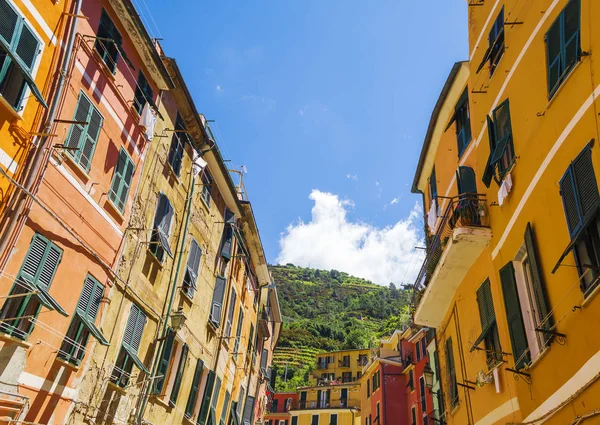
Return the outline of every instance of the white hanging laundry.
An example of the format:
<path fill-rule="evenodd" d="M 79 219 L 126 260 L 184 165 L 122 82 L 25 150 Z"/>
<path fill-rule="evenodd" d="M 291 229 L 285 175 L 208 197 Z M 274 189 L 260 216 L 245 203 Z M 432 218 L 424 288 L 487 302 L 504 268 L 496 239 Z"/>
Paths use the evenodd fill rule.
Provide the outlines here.
<path fill-rule="evenodd" d="M 195 157 L 193 161 L 193 169 L 196 177 L 205 167 L 206 167 L 207 163 L 199 154 L 195 153 Z"/>
<path fill-rule="evenodd" d="M 146 102 L 143 108 L 140 118 L 140 126 L 145 127 L 145 135 L 150 142 L 153 138 L 154 134 L 154 130 L 157 120 L 157 115 L 155 111 L 151 108 L 148 102 Z"/>
<path fill-rule="evenodd" d="M 427 215 L 427 222 L 431 232 L 433 233 L 435 230 L 437 219 L 437 215 L 436 200 L 432 199 L 431 203 L 430 208 Z"/>
<path fill-rule="evenodd" d="M 512 188 L 512 179 L 510 174 L 507 174 L 504 178 L 500 186 L 498 193 L 498 203 L 501 207 L 504 202 L 504 201 L 510 192 Z"/>

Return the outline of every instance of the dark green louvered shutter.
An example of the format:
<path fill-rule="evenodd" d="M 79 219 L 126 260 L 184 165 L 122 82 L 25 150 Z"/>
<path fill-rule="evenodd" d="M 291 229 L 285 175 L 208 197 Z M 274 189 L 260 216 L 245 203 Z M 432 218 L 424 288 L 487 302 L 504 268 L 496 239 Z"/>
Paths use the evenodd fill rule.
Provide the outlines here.
<path fill-rule="evenodd" d="M 196 284 L 199 270 L 202 251 L 199 246 L 195 239 L 190 244 L 190 250 L 188 255 L 188 259 L 186 265 L 186 272 L 184 278 L 183 286 L 189 296 L 193 296 L 194 293 L 197 287 Z"/>
<path fill-rule="evenodd" d="M 104 287 L 91 276 L 89 274 L 85 281 L 83 290 L 77 305 L 77 310 L 79 310 L 81 314 L 85 315 L 92 323 L 94 323 L 98 313 L 100 304 L 104 293 Z"/>
<path fill-rule="evenodd" d="M 10 45 L 14 36 L 18 21 L 20 17 L 9 4 L 7 0 L 2 0 L 0 3 L 0 36 Z"/>
<path fill-rule="evenodd" d="M 72 124 L 69 134 L 65 143 L 65 147 L 74 148 L 67 151 L 76 158 L 79 158 L 79 153 L 77 149 L 79 148 L 81 140 L 84 135 L 88 120 L 92 105 L 89 99 L 82 93 L 80 93 L 76 107 L 73 120 L 77 122 L 77 124 Z"/>
<path fill-rule="evenodd" d="M 446 364 L 448 380 L 450 400 L 450 405 L 454 406 L 458 397 L 456 375 L 454 359 L 452 339 L 448 338 L 446 341 Z"/>
<path fill-rule="evenodd" d="M 189 350 L 188 344 L 183 344 L 182 350 L 178 367 L 176 372 L 175 381 L 171 392 L 170 399 L 171 404 L 175 405 L 177 400 L 186 366 Z"/>
<path fill-rule="evenodd" d="M 491 291 L 491 287 L 489 279 L 485 279 L 487 280 L 478 288 L 477 293 L 477 298 L 479 310 L 482 332 L 486 332 L 495 322 L 495 315 L 493 305 L 493 301 Z"/>
<path fill-rule="evenodd" d="M 562 13 L 563 24 L 564 62 L 564 73 L 574 66 L 581 54 L 580 43 L 580 0 L 570 0 Z"/>
<path fill-rule="evenodd" d="M 130 186 L 134 168 L 134 164 L 125 150 L 121 148 L 115 169 L 111 186 L 111 190 L 109 196 L 110 199 L 117 208 L 122 212 L 124 211 Z"/>
<path fill-rule="evenodd" d="M 123 344 L 130 348 L 135 354 L 139 348 L 144 328 L 147 320 L 145 314 L 141 311 L 139 307 L 134 304 L 132 304 L 130 313 L 126 327 L 123 340 Z"/>
<path fill-rule="evenodd" d="M 536 245 L 533 231 L 530 224 L 528 222 L 524 236 L 526 248 L 532 275 L 533 296 L 535 300 L 536 314 L 542 329 L 550 330 L 553 326 L 554 322 L 552 317 L 548 317 L 550 310 L 547 298 L 544 282 L 542 275 L 542 269 L 538 261 Z M 546 341 L 551 338 L 549 334 L 543 334 Z"/>
<path fill-rule="evenodd" d="M 292 416 L 291 423 L 291 425 L 298 425 L 298 416 Z"/>
<path fill-rule="evenodd" d="M 221 276 L 217 276 L 211 305 L 210 318 L 211 323 L 217 327 L 219 327 L 221 322 L 221 317 L 222 307 L 225 290 L 226 283 L 226 279 Z"/>
<path fill-rule="evenodd" d="M 15 51 L 15 52 L 21 59 L 30 72 L 33 68 L 34 63 L 39 51 L 39 43 L 37 39 L 31 30 L 24 24 L 21 26 L 21 30 Z"/>
<path fill-rule="evenodd" d="M 208 413 L 210 409 L 210 404 L 216 376 L 215 372 L 211 370 L 208 374 L 207 379 L 205 386 L 201 408 L 197 420 L 197 425 L 205 425 L 207 421 Z"/>
<path fill-rule="evenodd" d="M 215 386 L 214 388 L 209 415 L 209 419 L 212 415 L 212 420 L 209 425 L 215 425 L 217 420 L 216 413 L 217 406 L 221 387 L 221 381 L 220 377 L 217 376 L 215 382 Z"/>
<path fill-rule="evenodd" d="M 229 412 L 230 394 L 227 390 L 226 392 L 224 402 L 222 406 L 222 409 L 220 423 L 221 425 L 225 425 L 226 423 L 227 415 Z"/>
<path fill-rule="evenodd" d="M 203 372 L 204 362 L 199 358 L 194 372 L 190 393 L 186 404 L 185 413 L 186 417 L 191 418 L 195 407 L 200 385 Z"/>
<path fill-rule="evenodd" d="M 493 154 L 490 160 L 492 164 L 496 164 L 502 157 L 508 145 L 512 140 L 512 130 L 510 116 L 509 102 L 508 99 L 502 103 L 493 111 L 494 129 L 496 146 Z"/>
<path fill-rule="evenodd" d="M 235 342 L 234 347 L 234 354 L 238 355 L 240 343 L 242 330 L 242 327 L 244 319 L 244 315 L 243 304 L 242 306 L 241 304 L 240 309 L 238 316 L 238 321 L 237 325 Z"/>
<path fill-rule="evenodd" d="M 552 25 L 545 36 L 547 57 L 548 73 L 548 91 L 551 95 L 556 89 L 558 85 L 561 73 L 561 36 L 560 17 Z"/>
<path fill-rule="evenodd" d="M 459 168 L 460 194 L 477 193 L 476 183 L 475 178 L 475 174 L 472 168 L 464 166 L 460 166 Z"/>
<path fill-rule="evenodd" d="M 231 336 L 231 329 L 232 331 L 236 303 L 237 299 L 237 295 L 233 287 L 231 290 L 231 296 L 230 296 L 228 312 L 226 325 L 225 330 L 225 337 L 228 338 Z"/>
<path fill-rule="evenodd" d="M 163 345 L 161 355 L 158 366 L 154 382 L 153 390 L 153 394 L 162 394 L 166 381 L 172 355 L 175 337 L 175 334 L 172 329 L 168 329 L 168 333 Z"/>
<path fill-rule="evenodd" d="M 244 408 L 243 419 L 243 425 L 250 425 L 253 423 L 255 398 L 251 396 L 247 396 L 246 401 Z"/>
<path fill-rule="evenodd" d="M 51 284 L 61 259 L 62 255 L 62 251 L 48 240 L 40 235 L 36 233 L 33 238 L 27 254 L 18 276 L 25 278 L 29 282 L 33 284 L 39 284 L 47 289 Z"/>
<path fill-rule="evenodd" d="M 584 223 L 589 219 L 591 215 L 595 215 L 598 208 L 599 200 L 599 195 L 597 183 L 591 156 L 591 150 L 588 144 L 572 163 L 573 175 L 577 191 L 578 203 Z"/>
<path fill-rule="evenodd" d="M 492 158 L 494 154 L 496 143 L 495 135 L 494 124 L 491 118 L 488 116 L 486 117 L 487 123 L 488 135 L 490 148 L 490 152 L 482 178 L 484 185 L 489 188 L 492 179 L 494 174 L 494 163 L 492 162 Z"/>
<path fill-rule="evenodd" d="M 500 277 L 502 285 L 509 332 L 513 350 L 512 351 L 516 369 L 521 369 L 530 359 L 522 314 L 519 300 L 516 282 L 514 274 L 514 267 L 511 261 L 500 270 Z"/>
<path fill-rule="evenodd" d="M 583 219 L 581 215 L 577 200 L 575 183 L 572 169 L 570 166 L 563 176 L 560 182 L 560 191 L 569 232 L 572 239 L 579 231 L 583 224 Z"/>
<path fill-rule="evenodd" d="M 323 406 L 322 405 L 322 390 L 318 390 L 317 393 L 317 407 L 320 408 L 325 407 Z"/>
<path fill-rule="evenodd" d="M 231 259 L 232 250 L 233 242 L 233 230 L 230 224 L 226 223 L 223 232 L 223 239 L 221 251 L 221 256 L 227 260 Z"/>
<path fill-rule="evenodd" d="M 89 123 L 86 129 L 86 134 L 84 138 L 83 143 L 81 146 L 81 151 L 80 164 L 86 171 L 90 171 L 93 156 L 102 125 L 102 117 L 98 111 L 94 108 L 93 108 L 89 117 Z"/>

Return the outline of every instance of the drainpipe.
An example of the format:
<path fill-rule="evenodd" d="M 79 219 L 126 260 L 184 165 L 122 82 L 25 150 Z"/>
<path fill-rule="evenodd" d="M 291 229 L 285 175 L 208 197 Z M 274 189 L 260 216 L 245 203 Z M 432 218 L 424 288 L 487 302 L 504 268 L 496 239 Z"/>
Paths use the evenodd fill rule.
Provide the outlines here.
<path fill-rule="evenodd" d="M 46 134 L 50 133 L 55 120 L 62 95 L 65 86 L 66 78 L 70 65 L 77 28 L 78 17 L 81 11 L 81 7 L 83 0 L 75 0 L 74 15 L 72 18 L 72 24 L 65 50 L 65 54 L 60 70 L 55 93 L 48 111 L 48 117 L 42 133 Z M 25 200 L 28 198 L 20 191 L 17 196 L 17 204 L 13 213 L 13 219 L 8 222 L 7 227 L 0 237 L 0 258 L 9 258 L 4 254 L 15 231 L 18 222 L 20 222 L 19 217 L 23 212 L 25 208 Z M 39 140 L 38 146 L 33 158 L 23 186 L 30 192 L 34 191 L 34 183 L 39 171 L 43 164 L 44 153 L 47 147 L 49 140 L 49 136 L 42 136 Z"/>
<path fill-rule="evenodd" d="M 175 275 L 172 285 L 165 317 L 160 335 L 157 341 L 161 341 L 155 353 L 153 363 L 151 378 L 155 377 L 158 368 L 161 350 L 164 338 L 167 336 L 168 326 L 168 316 L 170 315 L 175 296 L 183 252 L 185 244 L 192 204 L 195 185 L 195 174 L 192 166 L 191 173 L 191 186 L 186 209 L 185 221 L 182 231 L 181 241 L 175 274 Z M 136 422 L 139 425 L 143 424 L 143 417 L 144 413 L 154 380 L 150 379 L 148 384 L 146 393 L 142 398 L 141 404 Z"/>

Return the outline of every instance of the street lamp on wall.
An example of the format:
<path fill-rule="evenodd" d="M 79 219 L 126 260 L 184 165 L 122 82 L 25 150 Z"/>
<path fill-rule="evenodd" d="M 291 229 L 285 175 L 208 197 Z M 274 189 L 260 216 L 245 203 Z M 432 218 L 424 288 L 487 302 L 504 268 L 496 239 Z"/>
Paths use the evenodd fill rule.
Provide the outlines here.
<path fill-rule="evenodd" d="M 433 382 L 434 372 L 431 368 L 429 363 L 426 363 L 426 364 L 423 370 L 423 374 L 426 386 L 431 389 L 433 386 Z"/>
<path fill-rule="evenodd" d="M 177 310 L 172 312 L 170 317 L 171 323 L 171 328 L 176 332 L 180 330 L 183 326 L 186 320 L 186 317 L 184 313 L 182 307 Z"/>

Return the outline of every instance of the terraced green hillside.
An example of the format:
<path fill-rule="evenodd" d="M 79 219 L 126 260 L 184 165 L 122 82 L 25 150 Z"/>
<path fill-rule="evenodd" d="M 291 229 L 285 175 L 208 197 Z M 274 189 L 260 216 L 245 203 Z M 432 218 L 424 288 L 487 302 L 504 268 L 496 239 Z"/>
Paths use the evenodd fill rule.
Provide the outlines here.
<path fill-rule="evenodd" d="M 276 285 L 277 284 L 284 324 L 278 347 L 275 353 L 274 364 L 278 371 L 277 391 L 295 390 L 296 386 L 307 384 L 307 378 L 315 363 L 315 354 L 326 351 L 367 347 L 377 344 L 378 339 L 406 325 L 409 319 L 408 306 L 410 299 L 410 292 L 392 283 L 387 287 L 378 286 L 369 281 L 334 270 L 328 271 L 297 267 L 290 264 L 283 266 L 269 266 Z M 283 376 L 287 366 L 287 376 Z"/>

